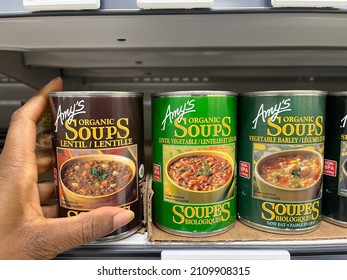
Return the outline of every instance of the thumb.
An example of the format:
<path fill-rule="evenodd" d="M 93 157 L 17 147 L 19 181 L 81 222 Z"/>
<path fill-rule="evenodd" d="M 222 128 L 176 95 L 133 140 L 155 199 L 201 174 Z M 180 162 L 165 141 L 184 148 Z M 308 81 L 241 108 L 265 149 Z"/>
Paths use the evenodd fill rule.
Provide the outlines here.
<path fill-rule="evenodd" d="M 120 207 L 103 207 L 80 214 L 74 217 L 66 218 L 51 219 L 45 234 L 50 240 L 46 241 L 53 246 L 52 251 L 55 255 L 70 249 L 99 239 L 132 221 L 134 217 L 134 212 Z M 49 250 L 49 245 L 45 248 Z"/>

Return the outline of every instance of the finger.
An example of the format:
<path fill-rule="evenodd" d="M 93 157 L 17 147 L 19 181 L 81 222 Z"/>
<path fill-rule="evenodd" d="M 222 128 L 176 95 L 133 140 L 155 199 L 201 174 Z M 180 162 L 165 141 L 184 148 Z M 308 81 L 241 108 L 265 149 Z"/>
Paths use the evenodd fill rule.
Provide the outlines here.
<path fill-rule="evenodd" d="M 37 161 L 38 173 L 41 174 L 45 173 L 50 170 L 53 166 L 53 162 L 52 153 L 50 152 L 37 152 L 36 157 Z"/>
<path fill-rule="evenodd" d="M 5 142 L 3 153 L 8 156 L 8 154 L 12 155 L 12 159 L 17 156 L 20 158 L 25 158 L 32 155 L 31 153 L 35 152 L 36 132 L 36 125 L 43 113 L 48 108 L 48 93 L 52 91 L 57 91 L 62 90 L 63 83 L 61 78 L 56 78 L 46 85 L 34 96 L 20 108 L 13 113 Z"/>
<path fill-rule="evenodd" d="M 39 193 L 40 203 L 43 204 L 47 204 L 52 203 L 49 201 L 56 198 L 55 187 L 54 183 L 52 182 L 41 182 L 39 183 L 38 184 Z"/>
<path fill-rule="evenodd" d="M 61 253 L 67 250 L 96 240 L 101 238 L 132 221 L 134 217 L 134 212 L 118 207 L 101 207 L 79 215 L 74 217 L 66 218 L 52 219 L 48 227 L 45 231 L 45 236 L 50 239 L 46 241 L 49 245 L 53 239 L 55 244 L 60 244 Z"/>
<path fill-rule="evenodd" d="M 41 207 L 42 209 L 42 210 L 44 217 L 49 218 L 57 218 L 58 216 L 58 204 L 54 204 L 56 205 L 45 205 Z"/>

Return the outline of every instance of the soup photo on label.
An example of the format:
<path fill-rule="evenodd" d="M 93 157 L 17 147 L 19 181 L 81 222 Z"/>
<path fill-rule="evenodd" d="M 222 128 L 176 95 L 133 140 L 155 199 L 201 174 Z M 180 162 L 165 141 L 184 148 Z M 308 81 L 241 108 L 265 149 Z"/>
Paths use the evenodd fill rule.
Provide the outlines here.
<path fill-rule="evenodd" d="M 125 156 L 110 154 L 92 154 L 73 157 L 67 160 L 61 165 L 59 178 L 61 186 L 60 191 L 62 197 L 61 201 L 67 205 L 73 205 L 82 209 L 94 209 L 101 206 L 107 206 L 124 205 L 128 199 L 130 202 L 138 199 L 138 191 L 132 187 L 136 182 L 136 166 L 133 160 Z"/>
<path fill-rule="evenodd" d="M 194 150 L 182 152 L 170 157 L 165 168 L 165 199 L 170 200 L 185 201 L 185 202 L 202 204 L 207 203 L 213 203 L 219 201 L 224 201 L 227 197 L 229 192 L 229 197 L 232 197 L 234 193 L 234 163 L 233 159 L 229 154 L 219 151 L 206 149 L 204 150 Z"/>
<path fill-rule="evenodd" d="M 323 159 L 321 154 L 315 151 L 300 149 L 295 150 L 286 150 L 265 155 L 255 164 L 255 178 L 256 186 L 259 190 L 261 195 L 266 196 L 273 200 L 280 201 L 305 201 L 317 198 L 321 195 L 321 185 L 323 174 Z"/>
<path fill-rule="evenodd" d="M 189 190 L 200 191 L 210 191 L 215 190 L 226 184 L 232 175 L 232 166 L 227 160 L 217 156 L 201 155 L 196 155 L 198 156 L 183 157 L 171 164 L 168 171 L 170 178 L 178 185 Z"/>
<path fill-rule="evenodd" d="M 266 161 L 262 163 L 259 167 L 259 173 L 262 178 L 267 182 L 274 185 L 282 188 L 291 189 L 298 189 L 307 187 L 315 183 L 320 178 L 321 172 L 321 164 L 319 158 L 316 157 L 309 154 L 301 154 L 299 155 L 294 155 L 280 156 L 277 158 L 273 158 Z"/>
<path fill-rule="evenodd" d="M 66 187 L 71 191 L 77 194 L 88 196 L 94 196 L 107 195 L 118 191 L 127 185 L 133 177 L 132 171 L 130 167 L 122 162 L 92 160 L 94 161 L 81 162 L 77 162 L 67 167 L 63 175 L 63 181 Z"/>

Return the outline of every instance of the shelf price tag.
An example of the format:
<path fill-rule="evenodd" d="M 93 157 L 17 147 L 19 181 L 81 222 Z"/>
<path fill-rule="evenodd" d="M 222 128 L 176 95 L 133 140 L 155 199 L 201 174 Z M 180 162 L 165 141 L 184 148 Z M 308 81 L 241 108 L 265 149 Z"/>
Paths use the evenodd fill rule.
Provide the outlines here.
<path fill-rule="evenodd" d="M 290 253 L 285 250 L 223 250 L 188 250 L 163 250 L 161 253 L 161 259 L 164 260 L 290 260 Z"/>
<path fill-rule="evenodd" d="M 95 9 L 99 9 L 100 7 L 100 0 L 23 0 L 23 6 L 27 9 L 31 11 L 60 10 L 74 10 Z"/>
<path fill-rule="evenodd" d="M 184 9 L 203 8 L 210 8 L 214 5 L 214 0 L 137 0 L 137 6 L 142 9 Z"/>

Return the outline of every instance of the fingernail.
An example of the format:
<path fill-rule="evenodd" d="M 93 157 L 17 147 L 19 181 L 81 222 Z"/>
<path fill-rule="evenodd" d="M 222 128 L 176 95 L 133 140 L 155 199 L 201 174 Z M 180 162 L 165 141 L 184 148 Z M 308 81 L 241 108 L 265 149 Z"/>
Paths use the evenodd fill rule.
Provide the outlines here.
<path fill-rule="evenodd" d="M 53 82 L 57 80 L 60 80 L 62 78 L 59 76 L 57 77 L 55 77 L 55 78 L 50 81 Z"/>
<path fill-rule="evenodd" d="M 59 77 L 56 77 L 53 79 L 49 81 L 47 85 L 51 85 L 52 84 L 59 80 L 61 80 L 61 77 L 57 76 Z"/>
<path fill-rule="evenodd" d="M 113 217 L 113 226 L 114 230 L 115 230 L 127 224 L 133 220 L 135 216 L 134 212 L 130 210 L 125 210 L 127 211 L 123 211 L 117 214 Z"/>

